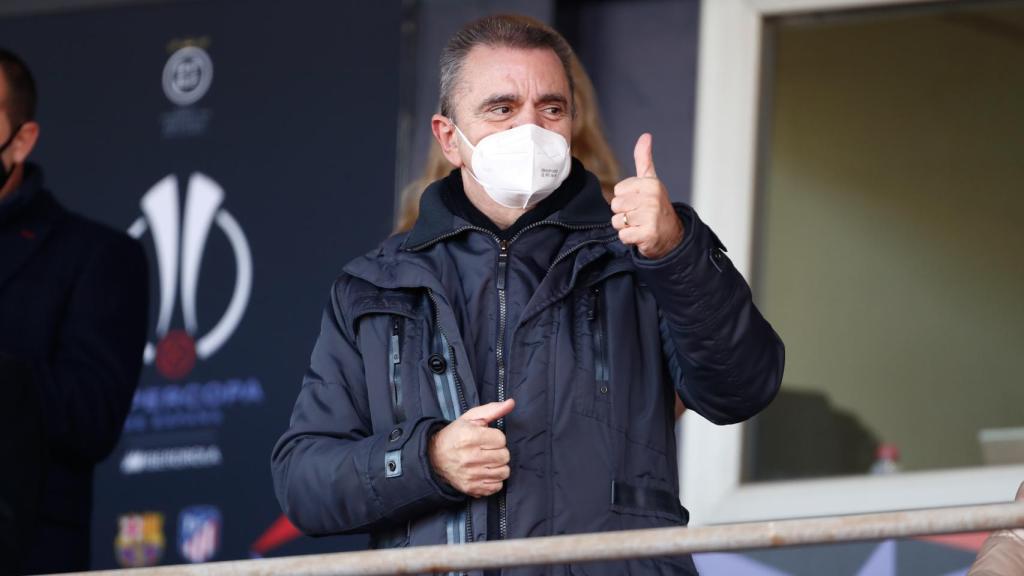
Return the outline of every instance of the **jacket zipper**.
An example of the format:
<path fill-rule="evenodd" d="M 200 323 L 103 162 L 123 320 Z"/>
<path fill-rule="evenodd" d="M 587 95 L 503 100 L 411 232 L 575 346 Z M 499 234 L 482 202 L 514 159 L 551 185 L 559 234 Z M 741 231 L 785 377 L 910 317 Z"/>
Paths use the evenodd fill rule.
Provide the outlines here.
<path fill-rule="evenodd" d="M 499 240 L 498 268 L 496 282 L 498 291 L 499 319 L 496 348 L 496 358 L 498 374 L 497 387 L 497 402 L 504 402 L 506 398 L 506 372 L 504 348 L 507 319 L 507 311 L 506 288 L 509 241 Z M 508 523 L 507 518 L 507 494 L 504 485 L 498 496 L 499 538 L 503 540 L 507 538 Z M 505 423 L 504 418 L 499 418 L 496 423 L 497 430 L 505 431 Z"/>
<path fill-rule="evenodd" d="M 502 402 L 506 400 L 506 360 L 504 350 L 507 319 L 507 308 L 506 291 L 508 252 L 510 244 L 527 231 L 543 225 L 553 225 L 575 231 L 581 231 L 606 227 L 608 224 L 574 225 L 551 221 L 540 221 L 526 226 L 506 242 L 490 231 L 476 226 L 464 226 L 410 249 L 414 251 L 425 248 L 435 243 L 469 230 L 475 230 L 490 236 L 497 244 L 499 249 L 496 285 L 498 290 L 499 310 L 499 322 L 496 347 L 496 362 L 498 370 L 497 401 Z M 507 539 L 508 529 L 506 487 L 498 493 L 499 539 Z M 549 268 L 549 272 L 562 260 L 583 246 L 602 241 L 590 240 L 581 243 L 558 255 Z M 496 421 L 496 427 L 507 435 L 504 417 Z M 437 308 L 436 297 L 429 291 L 435 310 L 435 321 L 440 330 L 440 325 L 437 319 Z M 471 530 L 471 517 L 467 511 L 467 531 Z M 460 402 L 464 402 L 461 384 L 457 387 L 460 397 Z M 473 541 L 469 533 L 467 541 Z"/>
<path fill-rule="evenodd" d="M 402 396 L 400 368 L 401 361 L 400 340 L 400 320 L 396 315 L 393 319 L 393 327 L 390 341 L 389 358 L 389 380 L 393 414 L 396 424 L 405 420 L 405 415 Z"/>
<path fill-rule="evenodd" d="M 599 308 L 600 294 L 600 289 L 595 287 L 592 291 L 593 305 L 589 314 L 593 325 L 595 351 L 595 378 L 598 396 L 604 396 L 608 394 L 609 371 L 607 360 L 607 344 L 603 319 Z"/>
<path fill-rule="evenodd" d="M 458 416 L 468 410 L 468 406 L 463 388 L 463 384 L 457 369 L 456 353 L 440 322 L 439 305 L 436 296 L 432 290 L 428 288 L 427 292 L 432 304 L 433 317 L 435 328 L 441 336 L 444 344 L 447 348 L 451 364 L 449 368 L 452 374 L 458 398 L 459 408 Z M 464 534 L 466 542 L 473 542 L 472 499 L 466 503 L 464 514 L 465 519 Z"/>

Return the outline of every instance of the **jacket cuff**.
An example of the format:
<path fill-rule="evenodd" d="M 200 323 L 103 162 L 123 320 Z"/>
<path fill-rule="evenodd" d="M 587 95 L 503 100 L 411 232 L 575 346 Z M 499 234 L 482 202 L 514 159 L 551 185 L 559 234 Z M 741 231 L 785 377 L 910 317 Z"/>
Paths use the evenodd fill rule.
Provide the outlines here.
<path fill-rule="evenodd" d="M 428 449 L 432 433 L 446 424 L 443 420 L 432 418 L 422 418 L 414 422 L 404 422 L 395 426 L 388 432 L 381 435 L 371 450 L 368 466 L 368 479 L 378 503 L 385 515 L 394 518 L 401 518 L 420 514 L 434 509 L 463 501 L 467 497 L 437 479 L 430 464 Z"/>
<path fill-rule="evenodd" d="M 667 303 L 677 301 L 676 305 L 662 306 L 675 312 L 673 320 L 679 325 L 687 327 L 701 324 L 714 319 L 733 297 L 740 284 L 741 277 L 725 253 L 727 249 L 710 228 L 703 223 L 692 208 L 682 203 L 673 203 L 674 207 L 684 226 L 684 236 L 682 242 L 662 258 L 652 260 L 645 258 L 634 248 L 632 254 L 639 278 L 651 287 L 659 301 Z"/>

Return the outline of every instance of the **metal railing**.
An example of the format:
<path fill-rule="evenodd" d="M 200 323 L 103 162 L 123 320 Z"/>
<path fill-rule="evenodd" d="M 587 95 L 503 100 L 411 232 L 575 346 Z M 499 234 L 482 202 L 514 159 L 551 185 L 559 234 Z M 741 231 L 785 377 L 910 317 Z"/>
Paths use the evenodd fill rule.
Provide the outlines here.
<path fill-rule="evenodd" d="M 83 573 L 92 576 L 249 576 L 273 574 L 283 576 L 322 576 L 416 574 L 553 564 L 563 564 L 669 556 L 703 552 L 716 552 L 984 531 L 1024 527 L 1024 501 L 1012 503 L 845 516 L 686 528 L 679 527 L 583 534 L 476 543 L 457 546 L 430 546 L 267 559 L 233 561 Z"/>

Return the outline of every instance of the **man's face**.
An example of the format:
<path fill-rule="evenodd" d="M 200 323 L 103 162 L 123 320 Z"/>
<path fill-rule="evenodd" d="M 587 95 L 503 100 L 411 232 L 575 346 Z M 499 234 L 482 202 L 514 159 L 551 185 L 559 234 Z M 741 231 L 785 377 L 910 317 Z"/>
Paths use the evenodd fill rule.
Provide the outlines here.
<path fill-rule="evenodd" d="M 0 145 L 6 142 L 11 136 L 14 127 L 11 123 L 8 114 L 7 104 L 9 91 L 5 73 L 0 66 Z M 9 147 L 0 154 L 4 167 L 9 169 L 12 164 L 10 145 Z"/>
<path fill-rule="evenodd" d="M 565 70 L 556 54 L 551 49 L 521 49 L 502 47 L 477 46 L 471 50 L 465 59 L 453 97 L 454 121 L 474 146 L 483 138 L 491 134 L 526 124 L 534 124 L 562 135 L 571 146 L 572 126 L 570 92 Z M 456 137 L 459 157 L 464 165 L 469 165 L 473 150 Z"/>
<path fill-rule="evenodd" d="M 26 122 L 20 126 L 12 123 L 9 114 L 9 103 L 10 89 L 4 70 L 0 66 L 0 145 L 7 142 L 13 135 L 14 137 L 0 156 L 3 165 L 4 171 L 9 173 L 16 169 L 16 165 L 24 163 L 36 144 L 39 134 L 39 125 L 33 121 Z M 20 176 L 16 173 L 0 187 L 0 199 L 17 186 Z"/>

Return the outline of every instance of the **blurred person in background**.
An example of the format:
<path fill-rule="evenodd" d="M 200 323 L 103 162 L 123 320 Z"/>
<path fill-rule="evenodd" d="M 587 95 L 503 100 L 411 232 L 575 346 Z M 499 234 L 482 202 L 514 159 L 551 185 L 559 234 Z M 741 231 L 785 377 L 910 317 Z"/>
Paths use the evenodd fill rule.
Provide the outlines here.
<path fill-rule="evenodd" d="M 635 175 L 615 184 L 610 206 L 596 176 L 570 155 L 575 114 L 571 48 L 554 30 L 516 17 L 492 16 L 468 24 L 450 40 L 441 57 L 440 113 L 432 117 L 432 130 L 446 159 L 456 169 L 424 190 L 418 220 L 409 232 L 389 237 L 378 249 L 349 263 L 335 282 L 289 426 L 273 449 L 271 460 L 276 495 L 289 519 L 307 535 L 370 532 L 372 547 L 387 548 L 686 525 L 689 515 L 679 502 L 673 407 L 674 390 L 690 408 L 718 425 L 739 422 L 756 414 L 772 400 L 782 380 L 784 345 L 753 304 L 748 286 L 723 252 L 724 247 L 688 205 L 673 205 L 654 168 L 651 134 L 641 135 L 634 150 Z M 691 558 L 684 557 L 587 563 L 587 574 L 696 574 Z M 565 573 L 565 566 L 500 570 L 505 574 Z"/>
<path fill-rule="evenodd" d="M 1013 530 L 1000 530 L 992 533 L 985 541 L 977 556 L 976 560 L 968 572 L 968 576 L 1018 576 L 1024 574 L 1024 528 Z M 1019 486 L 1016 496 L 1016 501 L 1024 503 L 1024 482 Z"/>
<path fill-rule="evenodd" d="M 13 53 L 0 48 L 0 306 L 0 448 L 6 463 L 0 482 L 0 571 L 7 573 L 42 573 L 88 570 L 89 562 L 93 467 L 115 448 L 137 384 L 145 341 L 148 306 L 148 268 L 142 247 L 125 234 L 66 211 L 44 186 L 41 168 L 27 161 L 40 135 L 40 125 L 35 121 L 36 87 L 27 65 Z"/>

